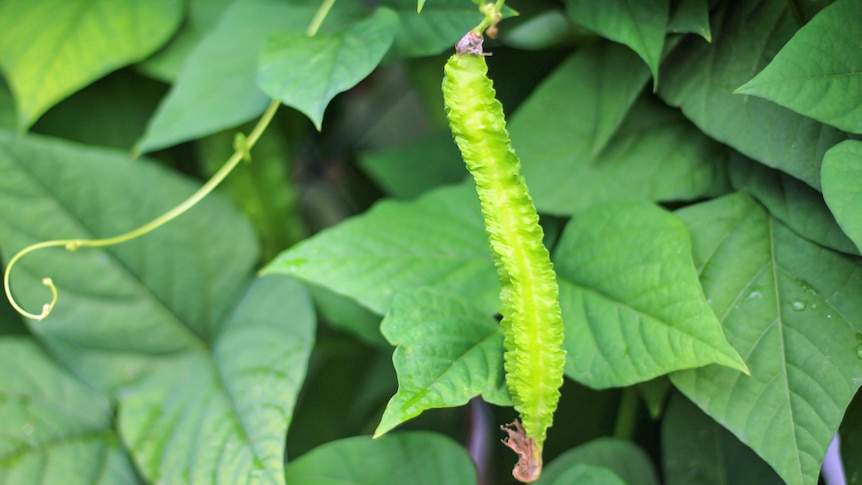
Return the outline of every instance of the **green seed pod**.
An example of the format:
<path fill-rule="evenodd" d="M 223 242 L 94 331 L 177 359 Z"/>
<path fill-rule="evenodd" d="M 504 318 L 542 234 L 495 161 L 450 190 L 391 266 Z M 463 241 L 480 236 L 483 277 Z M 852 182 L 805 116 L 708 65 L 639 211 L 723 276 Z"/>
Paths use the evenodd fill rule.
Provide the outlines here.
<path fill-rule="evenodd" d="M 517 421 L 504 428 L 510 436 L 503 442 L 519 454 L 519 461 L 512 474 L 520 480 L 529 482 L 538 479 L 542 465 L 541 450 L 558 402 L 564 367 L 563 330 L 556 277 L 548 252 L 543 243 L 543 233 L 536 210 L 520 172 L 520 162 L 513 150 L 506 128 L 502 106 L 496 98 L 492 83 L 487 76 L 487 64 L 481 50 L 482 36 L 469 32 L 457 47 L 458 52 L 447 61 L 442 89 L 450 127 L 468 169 L 474 178 L 497 271 L 501 282 L 502 319 L 501 326 L 504 337 L 506 382 L 524 428 Z"/>

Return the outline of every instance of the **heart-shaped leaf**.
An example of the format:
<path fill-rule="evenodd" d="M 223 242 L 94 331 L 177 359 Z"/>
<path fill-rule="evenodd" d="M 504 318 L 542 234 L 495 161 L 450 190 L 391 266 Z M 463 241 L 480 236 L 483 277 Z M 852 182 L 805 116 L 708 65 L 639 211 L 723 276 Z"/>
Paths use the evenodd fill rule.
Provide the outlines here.
<path fill-rule="evenodd" d="M 559 480 L 573 469 L 586 465 L 607 470 L 627 484 L 632 485 L 658 485 L 659 481 L 648 456 L 639 448 L 631 442 L 612 438 L 600 438 L 581 445 L 566 452 L 553 459 L 546 467 L 536 485 L 544 485 L 582 482 L 560 482 Z"/>
<path fill-rule="evenodd" d="M 59 290 L 59 300 L 52 314 L 40 322 L 31 322 L 31 330 L 38 334 L 64 364 L 97 388 L 115 389 L 140 377 L 149 364 L 172 352 L 202 348 L 218 333 L 222 319 L 244 287 L 258 250 L 249 223 L 217 194 L 206 199 L 176 221 L 137 239 L 105 248 L 83 247 L 72 253 L 61 249 L 40 250 L 24 257 L 12 271 L 10 285 L 24 308 L 37 312 L 51 295 L 40 282 L 43 277 L 52 277 Z M 24 247 L 42 241 L 61 238 L 103 238 L 127 232 L 167 212 L 191 194 L 199 185 L 150 161 L 131 161 L 124 152 L 87 147 L 37 136 L 17 137 L 0 131 L 0 247 L 6 260 Z"/>
<path fill-rule="evenodd" d="M 481 394 L 485 401 L 504 406 L 512 405 L 503 375 L 503 338 L 498 324 L 489 314 L 454 296 L 427 288 L 405 291 L 397 295 L 381 325 L 381 330 L 389 342 L 397 346 L 393 358 L 399 381 L 398 393 L 390 400 L 374 436 L 378 436 L 427 409 L 459 406 L 467 403 L 471 398 Z"/>
<path fill-rule="evenodd" d="M 675 216 L 649 204 L 617 203 L 595 206 L 579 213 L 568 224 L 554 254 L 559 281 L 563 319 L 566 325 L 565 345 L 568 355 L 566 375 L 594 388 L 625 386 L 677 370 L 715 363 L 745 372 L 746 365 L 722 334 L 720 325 L 704 297 L 691 256 L 690 242 L 686 228 Z"/>
<path fill-rule="evenodd" d="M 668 23 L 670 4 L 670 0 L 606 0 L 602 1 L 584 0 L 568 0 L 567 5 L 567 14 L 574 22 L 594 31 L 606 38 L 626 45 L 638 54 L 649 67 L 654 79 L 654 85 L 658 85 L 659 74 L 658 70 L 664 44 L 664 38 Z"/>
<path fill-rule="evenodd" d="M 153 482 L 220 483 L 228 476 L 231 483 L 283 483 L 284 438 L 305 373 L 314 338 L 314 315 L 307 293 L 297 281 L 277 276 L 255 280 L 209 351 L 197 350 L 161 362 L 159 368 L 141 381 L 125 389 L 120 396 L 119 428 L 139 467 L 147 479 Z"/>
<path fill-rule="evenodd" d="M 172 0 L 156 0 L 141 2 L 133 0 L 95 0 L 71 2 L 64 0 L 36 0 L 22 2 L 10 1 L 0 2 L 0 66 L 6 75 L 18 106 L 20 128 L 28 128 L 49 108 L 72 93 L 110 72 L 123 66 L 141 60 L 159 47 L 173 34 L 183 17 L 182 3 Z"/>
<path fill-rule="evenodd" d="M 282 30 L 268 39 L 260 57 L 257 83 L 266 94 L 300 111 L 310 118 L 320 131 L 325 109 L 334 96 L 354 86 L 367 76 L 378 64 L 391 45 L 397 30 L 398 19 L 395 13 L 385 8 L 379 8 L 369 19 L 354 24 L 342 31 L 312 36 Z"/>
<path fill-rule="evenodd" d="M 751 377 L 715 365 L 671 374 L 672 383 L 716 421 L 721 423 L 768 462 L 788 484 L 816 484 L 823 458 L 850 401 L 862 383 L 862 360 L 857 355 L 857 334 L 862 328 L 858 315 L 862 315 L 862 303 L 856 296 L 862 293 L 862 269 L 856 260 L 803 239 L 771 216 L 746 194 L 736 194 L 680 210 L 678 214 L 688 225 L 693 239 L 693 254 L 705 292 L 730 341 L 750 365 Z"/>
<path fill-rule="evenodd" d="M 285 481 L 289 484 L 316 485 L 330 485 L 338 483 L 389 485 L 432 485 L 447 484 L 470 485 L 476 483 L 476 470 L 464 448 L 450 439 L 437 433 L 421 432 L 397 433 L 376 439 L 366 436 L 353 437 L 327 443 L 316 448 L 288 464 L 285 470 Z"/>
<path fill-rule="evenodd" d="M 862 56 L 859 51 L 859 40 L 862 36 L 862 4 L 857 0 L 839 0 L 820 12 L 809 22 L 799 29 L 769 64 L 751 80 L 737 89 L 736 93 L 758 96 L 837 128 L 855 133 L 862 133 Z"/>

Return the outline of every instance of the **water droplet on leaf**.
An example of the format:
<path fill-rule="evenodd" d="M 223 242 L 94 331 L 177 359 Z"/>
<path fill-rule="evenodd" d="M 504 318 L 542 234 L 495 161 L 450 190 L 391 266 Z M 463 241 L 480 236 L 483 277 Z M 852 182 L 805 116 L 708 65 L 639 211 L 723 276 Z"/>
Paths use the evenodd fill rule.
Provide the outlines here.
<path fill-rule="evenodd" d="M 806 303 L 798 300 L 796 301 L 791 302 L 791 308 L 796 311 L 802 311 L 806 309 Z"/>

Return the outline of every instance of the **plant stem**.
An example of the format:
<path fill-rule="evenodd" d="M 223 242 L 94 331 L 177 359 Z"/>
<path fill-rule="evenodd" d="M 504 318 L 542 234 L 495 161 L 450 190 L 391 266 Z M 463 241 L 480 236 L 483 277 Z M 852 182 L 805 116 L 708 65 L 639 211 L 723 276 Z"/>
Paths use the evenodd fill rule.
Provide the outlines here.
<path fill-rule="evenodd" d="M 637 420 L 638 403 L 639 399 L 637 392 L 634 387 L 627 387 L 622 390 L 621 398 L 614 430 L 614 436 L 621 439 L 628 440 L 632 439 L 634 432 Z"/>

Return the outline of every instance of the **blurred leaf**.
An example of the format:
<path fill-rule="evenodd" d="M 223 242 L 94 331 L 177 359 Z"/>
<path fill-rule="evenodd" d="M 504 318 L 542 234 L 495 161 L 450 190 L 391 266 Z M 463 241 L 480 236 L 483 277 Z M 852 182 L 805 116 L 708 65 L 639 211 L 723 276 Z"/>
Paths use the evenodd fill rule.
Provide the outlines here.
<path fill-rule="evenodd" d="M 454 143 L 451 133 L 447 130 L 439 132 L 415 142 L 393 148 L 362 155 L 359 161 L 360 166 L 391 195 L 405 199 L 414 198 L 431 189 L 444 185 L 458 182 L 464 179 L 467 173 L 459 151 Z"/>
<path fill-rule="evenodd" d="M 659 93 L 668 104 L 679 107 L 705 134 L 768 166 L 780 169 L 818 189 L 820 185 L 820 162 L 825 151 L 831 146 L 845 138 L 845 134 L 765 100 L 732 94 L 733 90 L 747 81 L 770 61 L 797 29 L 789 2 L 781 0 L 752 0 L 740 4 L 726 2 L 712 12 L 712 35 L 714 42 L 710 44 L 692 37 L 683 40 L 663 63 L 662 78 Z"/>
<path fill-rule="evenodd" d="M 144 130 L 149 119 L 166 90 L 163 84 L 134 74 L 131 70 L 124 69 L 111 74 L 73 94 L 50 109 L 34 124 L 31 131 L 87 144 L 98 145 L 130 150 Z M 82 123 L 82 113 L 87 115 Z"/>
<path fill-rule="evenodd" d="M 546 466 L 540 478 L 536 483 L 540 485 L 549 485 L 559 483 L 559 478 L 578 465 L 590 465 L 596 467 L 600 467 L 612 472 L 624 482 L 629 485 L 658 485 L 659 481 L 648 456 L 639 448 L 631 442 L 612 438 L 599 438 L 570 450 L 557 457 Z"/>
<path fill-rule="evenodd" d="M 14 131 L 17 125 L 17 117 L 14 99 L 4 78 L 0 76 L 0 130 L 5 130 Z"/>
<path fill-rule="evenodd" d="M 662 444 L 663 466 L 667 485 L 688 485 L 694 483 L 705 485 L 743 484 L 778 485 L 784 483 L 774 470 L 738 439 L 685 398 L 675 394 L 670 401 L 662 425 Z"/>
<path fill-rule="evenodd" d="M 595 205 L 579 213 L 569 222 L 553 256 L 560 286 L 560 296 L 566 330 L 564 345 L 568 354 L 566 375 L 593 388 L 623 386 L 645 381 L 672 371 L 715 363 L 741 371 L 746 370 L 745 363 L 725 339 L 718 321 L 706 302 L 691 259 L 690 241 L 685 226 L 674 216 L 652 205 L 631 203 Z"/>
<path fill-rule="evenodd" d="M 862 484 L 862 462 L 858 458 L 862 453 L 862 392 L 857 394 L 847 411 L 841 426 L 840 448 L 842 459 L 844 466 L 848 485 L 858 485 Z M 862 336 L 859 336 L 859 344 L 862 345 Z"/>
<path fill-rule="evenodd" d="M 527 18 L 515 25 L 508 25 L 500 34 L 500 38 L 506 45 L 520 49 L 538 50 L 547 49 L 566 42 L 574 36 L 574 27 L 571 21 L 561 9 L 552 8 L 537 13 Z"/>
<path fill-rule="evenodd" d="M 745 194 L 735 194 L 678 211 L 678 215 L 688 224 L 693 239 L 693 254 L 705 292 L 731 343 L 746 359 L 752 376 L 715 366 L 673 373 L 670 380 L 688 397 L 767 461 L 788 484 L 816 484 L 825 450 L 837 430 L 849 402 L 862 382 L 862 359 L 857 357 L 856 333 L 862 330 L 862 303 L 857 296 L 862 292 L 862 268 L 855 260 L 805 240 L 776 220 Z"/>
<path fill-rule="evenodd" d="M 283 470 L 285 435 L 293 414 L 294 403 L 304 380 L 308 358 L 314 341 L 315 321 L 309 298 L 302 285 L 291 279 L 274 276 L 255 280 L 209 349 L 198 349 L 173 359 L 164 359 L 158 370 L 124 390 L 120 397 L 119 426 L 124 441 L 131 450 L 144 476 L 153 483 L 165 482 L 204 483 L 284 483 Z"/>
<path fill-rule="evenodd" d="M 388 405 L 374 436 L 379 436 L 428 409 L 464 405 L 473 397 L 481 395 L 486 402 L 503 406 L 512 404 L 504 379 L 503 366 L 503 338 L 498 323 L 486 312 L 457 297 L 427 287 L 398 293 L 381 325 L 381 330 L 390 343 L 397 346 L 392 359 L 398 374 L 399 389 Z"/>
<path fill-rule="evenodd" d="M 170 37 L 179 25 L 183 15 L 182 3 L 175 0 L 156 0 L 141 2 L 130 0 L 34 0 L 26 2 L 14 1 L 0 2 L 0 63 L 17 101 L 19 126 L 26 129 L 49 108 L 69 95 L 115 69 L 142 59 L 154 51 Z"/>
<path fill-rule="evenodd" d="M 340 483 L 387 485 L 432 485 L 449 484 L 468 485 L 477 483 L 475 468 L 464 448 L 443 435 L 429 432 L 394 433 L 376 440 L 366 436 L 359 436 L 327 443 L 290 462 L 285 469 L 285 482 L 289 484 L 318 485 L 333 485 Z"/>
<path fill-rule="evenodd" d="M 677 33 L 693 33 L 699 35 L 708 42 L 712 42 L 709 21 L 709 6 L 707 0 L 671 0 L 670 7 L 670 15 L 667 27 L 668 32 Z"/>
<path fill-rule="evenodd" d="M 263 273 L 286 273 L 352 298 L 378 314 L 385 314 L 395 293 L 408 288 L 429 286 L 470 299 L 490 314 L 499 307 L 499 284 L 493 264 L 475 190 L 464 185 L 436 190 L 414 201 L 406 202 L 382 201 L 364 214 L 349 219 L 308 239 L 285 251 L 263 269 Z"/>
<path fill-rule="evenodd" d="M 729 168 L 730 177 L 734 188 L 747 192 L 767 208 L 773 216 L 802 236 L 827 247 L 851 254 L 859 254 L 855 245 L 842 230 L 824 201 L 823 195 L 806 184 L 782 172 L 774 170 L 735 153 L 730 157 Z"/>
<path fill-rule="evenodd" d="M 234 0 L 187 0 L 186 17 L 178 32 L 165 47 L 152 56 L 137 64 L 136 68 L 147 75 L 167 83 L 172 83 L 177 80 L 186 61 L 193 50 L 218 22 L 222 14 Z"/>
<path fill-rule="evenodd" d="M 643 400 L 652 419 L 657 420 L 663 415 L 667 398 L 672 387 L 670 380 L 665 376 L 661 376 L 645 382 L 637 384 L 636 388 Z"/>
<path fill-rule="evenodd" d="M 415 0 L 382 0 L 380 4 L 395 11 L 398 15 L 400 26 L 393 45 L 393 54 L 396 58 L 419 57 L 438 54 L 447 49 L 453 49 L 457 41 L 469 30 L 481 21 L 482 17 L 475 3 L 458 0 L 435 0 L 421 9 L 421 13 L 417 13 Z"/>
<path fill-rule="evenodd" d="M 659 68 L 668 22 L 670 0 L 607 0 L 599 2 L 592 0 L 567 0 L 567 14 L 574 22 L 594 31 L 606 38 L 626 45 L 638 54 L 649 67 L 654 79 L 654 85 L 658 87 L 659 75 Z"/>
<path fill-rule="evenodd" d="M 336 293 L 327 288 L 312 284 L 308 285 L 316 307 L 323 320 L 335 327 L 346 331 L 356 336 L 365 343 L 384 349 L 389 352 L 391 347 L 381 333 L 380 328 L 382 317 L 359 304 L 353 299 Z"/>
<path fill-rule="evenodd" d="M 0 341 L 0 363 L 4 376 L 0 383 L 0 457 L 0 482 L 11 484 L 49 483 L 130 484 L 138 482 L 135 470 L 119 443 L 112 427 L 114 409 L 109 398 L 87 387 L 53 362 L 31 339 L 22 337 L 2 337 Z"/>
<path fill-rule="evenodd" d="M 577 464 L 559 475 L 553 483 L 553 485 L 567 485 L 572 484 L 587 485 L 591 484 L 602 485 L 627 485 L 614 473 L 606 468 L 583 464 Z"/>
<path fill-rule="evenodd" d="M 796 112 L 844 130 L 862 134 L 862 56 L 859 49 L 859 40 L 862 36 L 862 4 L 857 0 L 839 0 L 820 12 L 797 32 L 768 65 L 752 79 L 737 89 L 735 93 L 756 96 L 767 99 Z"/>
<path fill-rule="evenodd" d="M 296 186 L 291 178 L 290 171 L 294 164 L 294 155 L 274 122 L 269 129 L 261 136 L 253 150 L 251 163 L 241 163 L 219 187 L 219 191 L 229 197 L 251 221 L 260 239 L 262 263 L 268 261 L 285 248 L 302 239 L 308 233 L 299 210 Z M 216 173 L 234 153 L 234 131 L 226 131 L 198 140 L 196 144 L 203 173 L 208 177 Z M 244 127 L 246 132 L 251 131 L 252 127 Z"/>
<path fill-rule="evenodd" d="M 60 249 L 42 250 L 23 258 L 13 270 L 10 283 L 23 307 L 36 311 L 51 296 L 40 280 L 50 275 L 59 289 L 59 300 L 52 314 L 41 322 L 31 322 L 31 330 L 43 339 L 60 361 L 95 387 L 113 389 L 138 378 L 152 363 L 175 351 L 201 348 L 217 333 L 221 320 L 244 285 L 258 252 L 251 228 L 235 209 L 218 196 L 210 196 L 177 220 L 135 240 L 105 248 L 82 248 L 73 253 Z M 92 238 L 113 236 L 135 228 L 170 210 L 193 192 L 198 185 L 150 161 L 132 161 L 117 151 L 87 147 L 36 136 L 18 137 L 0 132 L 0 247 L 6 259 L 27 245 L 56 238 Z"/>
<path fill-rule="evenodd" d="M 334 96 L 355 86 L 375 69 L 393 41 L 397 27 L 397 16 L 390 9 L 380 8 L 367 20 L 353 24 L 345 30 L 330 34 L 319 34 L 312 37 L 304 34 L 281 30 L 268 39 L 260 55 L 257 84 L 268 96 L 296 109 L 309 117 L 320 131 L 325 109 Z"/>
<path fill-rule="evenodd" d="M 268 38 L 277 31 L 286 30 L 298 33 L 304 32 L 320 5 L 319 0 L 301 0 L 290 2 L 274 0 L 245 0 L 234 2 L 225 10 L 220 20 L 190 53 L 176 82 L 157 110 L 136 149 L 142 154 L 213 133 L 243 123 L 262 113 L 269 100 L 257 85 L 258 57 Z M 356 2 L 337 2 L 320 32 L 342 26 L 364 8 Z"/>
<path fill-rule="evenodd" d="M 828 205 L 841 227 L 855 244 L 856 248 L 862 251 L 862 142 L 854 140 L 848 140 L 837 145 L 828 151 L 825 156 L 822 168 L 823 188 L 823 195 Z"/>

